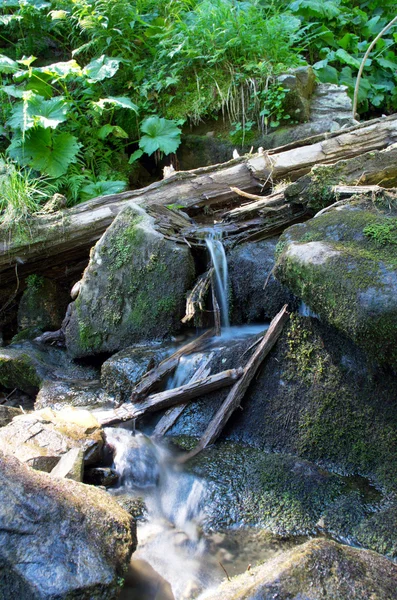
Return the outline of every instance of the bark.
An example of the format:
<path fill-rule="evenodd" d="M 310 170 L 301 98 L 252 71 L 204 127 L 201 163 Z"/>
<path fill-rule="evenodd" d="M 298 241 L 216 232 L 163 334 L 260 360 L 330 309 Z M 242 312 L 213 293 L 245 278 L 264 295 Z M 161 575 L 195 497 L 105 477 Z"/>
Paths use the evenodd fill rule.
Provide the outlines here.
<path fill-rule="evenodd" d="M 287 310 L 287 305 L 285 305 L 272 321 L 267 331 L 259 345 L 245 367 L 242 376 L 230 391 L 227 397 L 210 423 L 195 449 L 185 456 L 183 460 L 187 460 L 195 455 L 208 446 L 214 443 L 219 436 L 234 410 L 239 406 L 247 390 L 259 367 L 276 342 L 280 335 L 285 324 L 289 317 Z"/>
<path fill-rule="evenodd" d="M 390 117 L 374 120 L 355 127 L 322 136 L 318 136 L 266 152 L 247 156 L 221 164 L 185 172 L 177 172 L 173 176 L 142 189 L 94 199 L 53 215 L 44 215 L 31 219 L 30 230 L 22 240 L 20 236 L 0 231 L 0 282 L 2 286 L 15 280 L 15 262 L 20 263 L 19 274 L 22 278 L 31 273 L 44 273 L 53 278 L 65 278 L 65 270 L 70 277 L 79 271 L 87 260 L 90 249 L 124 207 L 134 203 L 140 204 L 157 215 L 159 231 L 184 243 L 184 238 L 188 241 L 189 219 L 165 207 L 173 204 L 182 205 L 193 216 L 198 215 L 204 206 L 233 204 L 238 205 L 241 201 L 241 196 L 232 191 L 230 187 L 236 187 L 243 192 L 254 193 L 280 179 L 288 177 L 292 182 L 309 171 L 316 163 L 333 163 L 341 159 L 348 159 L 370 151 L 377 151 L 397 141 L 397 116 Z M 286 220 L 278 222 L 278 227 L 282 227 Z M 273 234 L 278 231 L 275 224 Z"/>
<path fill-rule="evenodd" d="M 230 369 L 208 377 L 199 381 L 191 382 L 183 386 L 155 394 L 148 397 L 143 401 L 138 404 L 124 403 L 119 409 L 99 411 L 94 415 L 102 426 L 106 426 L 139 418 L 149 413 L 154 412 L 179 404 L 188 402 L 198 397 L 234 383 L 243 373 L 243 369 Z"/>

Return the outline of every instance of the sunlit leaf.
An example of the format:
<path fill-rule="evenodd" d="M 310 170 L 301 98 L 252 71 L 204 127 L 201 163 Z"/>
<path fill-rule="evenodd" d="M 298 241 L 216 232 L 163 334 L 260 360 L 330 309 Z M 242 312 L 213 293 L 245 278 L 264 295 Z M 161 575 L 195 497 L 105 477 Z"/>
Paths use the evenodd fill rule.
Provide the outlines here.
<path fill-rule="evenodd" d="M 125 190 L 127 186 L 126 182 L 122 181 L 112 181 L 102 180 L 95 183 L 91 183 L 83 187 L 80 192 L 80 196 L 82 200 L 88 200 L 95 197 L 102 196 L 119 193 Z"/>
<path fill-rule="evenodd" d="M 135 111 L 133 112 L 138 112 L 138 108 L 129 98 L 125 97 L 108 97 L 92 103 L 96 106 L 103 111 L 107 105 L 118 108 L 125 108 Z"/>
<path fill-rule="evenodd" d="M 22 20 L 23 17 L 19 15 L 15 14 L 11 14 L 13 15 L 0 15 L 0 23 L 4 25 L 8 25 L 13 21 L 18 21 Z"/>
<path fill-rule="evenodd" d="M 67 11 L 63 10 L 53 10 L 49 12 L 49 16 L 50 15 L 52 20 L 62 20 L 66 18 L 67 18 L 68 14 Z"/>
<path fill-rule="evenodd" d="M 92 83 L 106 79 L 112 77 L 117 71 L 119 67 L 120 60 L 102 55 L 101 57 L 90 62 L 83 70 L 84 75 L 88 76 L 88 82 Z"/>
<path fill-rule="evenodd" d="M 32 55 L 28 57 L 24 56 L 21 58 L 23 59 L 17 60 L 17 63 L 21 64 L 25 66 L 30 67 L 32 63 L 38 58 Z"/>
<path fill-rule="evenodd" d="M 0 73 L 4 73 L 7 74 L 11 73 L 15 73 L 18 69 L 19 68 L 17 62 L 4 55 L 0 54 Z"/>
<path fill-rule="evenodd" d="M 353 56 L 347 52 L 342 48 L 340 48 L 336 51 L 335 55 L 340 61 L 341 62 L 350 66 L 354 68 L 359 69 L 361 62 L 361 61 Z"/>
<path fill-rule="evenodd" d="M 98 138 L 102 140 L 106 139 L 110 134 L 114 135 L 117 138 L 128 139 L 128 135 L 126 131 L 119 126 L 115 125 L 107 124 L 100 128 L 97 134 Z"/>
<path fill-rule="evenodd" d="M 176 151 L 176 150 L 180 144 L 181 131 L 174 121 L 152 116 L 144 120 L 140 128 L 145 135 L 142 136 L 139 143 L 140 148 L 149 155 L 153 154 L 158 149 L 166 155 Z"/>
<path fill-rule="evenodd" d="M 72 162 L 75 158 L 81 146 L 77 139 L 69 133 L 55 133 L 50 129 L 40 128 L 33 129 L 28 135 L 22 148 L 24 155 L 24 162 L 42 173 L 52 177 L 59 177 L 65 173 Z"/>
<path fill-rule="evenodd" d="M 59 62 L 36 69 L 34 69 L 34 73 L 36 71 L 55 77 L 64 78 L 72 74 L 78 76 L 82 76 L 82 69 L 74 59 L 63 62 Z"/>

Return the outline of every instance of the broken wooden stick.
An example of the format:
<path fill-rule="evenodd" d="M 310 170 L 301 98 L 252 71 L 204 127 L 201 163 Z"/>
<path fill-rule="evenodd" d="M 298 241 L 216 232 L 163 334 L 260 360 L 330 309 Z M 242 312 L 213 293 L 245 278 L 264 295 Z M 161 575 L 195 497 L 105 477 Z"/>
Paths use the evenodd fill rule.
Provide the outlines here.
<path fill-rule="evenodd" d="M 188 295 L 186 303 L 186 313 L 181 322 L 185 323 L 191 320 L 195 316 L 198 311 L 203 312 L 205 309 L 205 298 L 208 291 L 212 276 L 213 268 L 211 268 L 199 277 L 191 292 Z"/>
<path fill-rule="evenodd" d="M 165 377 L 174 371 L 178 364 L 181 356 L 197 351 L 200 346 L 207 340 L 215 335 L 214 329 L 210 329 L 197 338 L 180 348 L 169 357 L 165 359 L 156 367 L 148 372 L 144 376 L 133 390 L 131 396 L 131 401 L 136 402 L 147 395 L 153 388 L 157 384 Z"/>
<path fill-rule="evenodd" d="M 199 396 L 212 392 L 223 387 L 229 386 L 241 377 L 244 371 L 242 368 L 226 370 L 195 382 L 191 382 L 183 386 L 155 394 L 148 397 L 143 401 L 138 404 L 125 403 L 119 408 L 110 410 L 98 411 L 95 415 L 100 424 L 104 426 L 135 419 L 143 416 L 148 413 L 153 412 L 179 404 L 188 402 Z"/>
<path fill-rule="evenodd" d="M 270 325 L 260 344 L 246 365 L 242 376 L 230 391 L 228 395 L 209 425 L 196 447 L 189 453 L 181 458 L 183 463 L 197 454 L 202 450 L 215 442 L 233 412 L 240 404 L 247 390 L 259 367 L 276 342 L 281 333 L 284 326 L 289 317 L 286 304 L 280 312 L 275 316 Z"/>
<path fill-rule="evenodd" d="M 164 436 L 167 431 L 173 426 L 188 404 L 187 402 L 174 407 L 166 411 L 157 424 L 152 435 L 155 437 L 159 437 Z M 211 362 L 214 356 L 214 352 L 211 352 L 210 354 L 200 366 L 188 383 L 192 383 L 208 377 L 210 373 L 210 368 L 207 367 Z"/>

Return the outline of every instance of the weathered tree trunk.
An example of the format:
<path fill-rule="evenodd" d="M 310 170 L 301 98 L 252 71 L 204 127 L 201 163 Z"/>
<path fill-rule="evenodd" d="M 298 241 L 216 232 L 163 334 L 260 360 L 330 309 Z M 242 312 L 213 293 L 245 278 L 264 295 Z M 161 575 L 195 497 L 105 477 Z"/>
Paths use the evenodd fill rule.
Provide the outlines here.
<path fill-rule="evenodd" d="M 117 409 L 99 411 L 94 414 L 101 425 L 111 425 L 117 423 L 139 418 L 151 412 L 155 412 L 175 405 L 188 402 L 198 397 L 234 383 L 243 373 L 243 369 L 230 369 L 208 377 L 203 380 L 191 382 L 183 386 L 155 394 L 150 396 L 138 404 L 132 404 L 126 403 Z"/>
<path fill-rule="evenodd" d="M 272 321 L 265 335 L 244 369 L 243 375 L 230 391 L 227 397 L 212 420 L 196 447 L 188 454 L 184 457 L 185 461 L 194 456 L 202 450 L 213 443 L 219 436 L 234 410 L 238 407 L 246 392 L 259 367 L 276 342 L 285 324 L 289 317 L 287 310 L 287 305 L 285 305 Z"/>
<path fill-rule="evenodd" d="M 65 270 L 74 273 L 83 266 L 91 248 L 122 209 L 132 203 L 139 203 L 157 216 L 159 230 L 169 236 L 179 235 L 179 239 L 183 242 L 183 230 L 189 228 L 189 220 L 165 208 L 173 204 L 181 205 L 193 215 L 199 213 L 203 206 L 230 203 L 241 204 L 241 199 L 230 187 L 236 187 L 245 192 L 258 192 L 260 188 L 269 187 L 273 182 L 286 177 L 293 181 L 306 173 L 317 163 L 333 163 L 341 159 L 348 159 L 370 151 L 380 150 L 397 141 L 397 116 L 393 116 L 368 122 L 352 128 L 308 139 L 264 153 L 243 157 L 224 164 L 176 173 L 171 177 L 142 189 L 94 199 L 52 216 L 42 216 L 32 219 L 26 239 L 0 231 L 0 282 L 2 286 L 15 280 L 15 263 L 19 264 L 19 274 L 22 278 L 32 272 L 43 273 L 53 277 L 65 277 Z"/>

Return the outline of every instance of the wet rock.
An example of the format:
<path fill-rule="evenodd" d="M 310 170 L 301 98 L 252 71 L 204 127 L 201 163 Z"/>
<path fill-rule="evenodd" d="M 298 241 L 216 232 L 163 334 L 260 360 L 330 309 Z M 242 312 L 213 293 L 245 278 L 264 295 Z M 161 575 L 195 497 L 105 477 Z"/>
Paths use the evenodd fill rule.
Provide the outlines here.
<path fill-rule="evenodd" d="M 83 481 L 84 465 L 84 452 L 79 448 L 73 448 L 65 454 L 63 454 L 56 466 L 52 469 L 51 474 L 56 477 L 71 479 L 75 481 L 81 482 Z"/>
<path fill-rule="evenodd" d="M 18 408 L 8 406 L 0 405 L 0 427 L 3 427 L 10 423 L 15 416 L 20 415 L 22 414 L 22 410 Z"/>
<path fill-rule="evenodd" d="M 117 353 L 103 363 L 101 370 L 101 382 L 106 391 L 113 396 L 117 402 L 124 402 L 130 399 L 133 388 L 140 380 L 144 376 L 146 372 L 155 367 L 165 358 L 169 355 L 172 350 L 169 345 L 163 345 L 140 346 L 128 348 Z"/>
<path fill-rule="evenodd" d="M 118 481 L 119 477 L 116 471 L 108 467 L 97 467 L 93 468 L 85 469 L 84 478 L 85 483 L 92 485 L 108 487 L 115 485 Z"/>
<path fill-rule="evenodd" d="M 135 519 L 141 518 L 147 514 L 146 506 L 143 498 L 133 496 L 127 493 L 114 495 L 115 501 Z"/>
<path fill-rule="evenodd" d="M 18 326 L 20 330 L 36 327 L 43 331 L 48 330 L 55 330 L 59 329 L 65 314 L 68 302 L 68 295 L 66 291 L 60 288 L 56 282 L 38 275 L 31 275 L 26 279 L 27 286 L 22 296 L 18 309 Z"/>
<path fill-rule="evenodd" d="M 45 600 L 78 598 L 82 600 L 113 600 L 116 596 L 122 580 L 126 572 L 131 553 L 136 547 L 135 524 L 129 515 L 105 492 L 67 479 L 57 479 L 48 474 L 35 471 L 22 464 L 15 458 L 0 453 L 0 597 L 5 599 L 18 598 L 22 600 Z"/>
<path fill-rule="evenodd" d="M 87 411 L 82 410 L 66 409 L 56 412 L 48 408 L 32 413 L 15 417 L 11 423 L 0 429 L 0 449 L 15 456 L 21 461 L 36 469 L 50 472 L 58 463 L 61 457 L 73 448 L 83 449 L 84 454 L 84 462 L 88 465 L 96 462 L 100 457 L 104 441 L 102 431 L 96 419 Z"/>
<path fill-rule="evenodd" d="M 154 219 L 148 216 L 139 206 L 130 206 L 122 211 L 92 250 L 90 262 L 84 273 L 78 298 L 73 304 L 71 318 L 65 332 L 67 349 L 72 357 L 80 357 L 103 352 L 113 352 L 143 341 L 165 338 L 180 327 L 180 320 L 184 313 L 186 292 L 190 287 L 194 274 L 193 260 L 188 247 L 175 244 L 154 229 Z"/>
<path fill-rule="evenodd" d="M 277 243 L 277 239 L 264 240 L 266 241 L 247 243 L 236 247 L 228 253 L 228 260 L 229 274 L 232 290 L 232 321 L 238 323 L 245 323 L 255 321 L 259 322 L 271 319 L 276 315 L 285 303 L 289 303 L 292 309 L 296 303 L 292 294 L 274 278 L 271 272 L 275 264 L 275 250 Z M 267 280 L 266 289 L 264 286 Z"/>
<path fill-rule="evenodd" d="M 393 229 L 397 213 L 387 210 L 383 211 L 372 204 L 362 202 L 329 212 L 303 224 L 296 225 L 288 229 L 280 239 L 282 250 L 279 256 L 275 271 L 276 278 L 307 304 L 325 322 L 341 331 L 365 350 L 374 362 L 392 365 L 397 369 L 397 271 L 395 262 L 396 242 L 392 235 L 384 233 Z"/>
<path fill-rule="evenodd" d="M 97 376 L 96 370 L 88 367 L 84 367 L 73 363 L 65 351 L 50 347 L 41 346 L 33 342 L 27 341 L 12 345 L 0 349 L 0 385 L 7 389 L 18 389 L 35 396 L 45 380 L 62 380 L 89 379 Z"/>
<path fill-rule="evenodd" d="M 374 514 L 368 515 L 366 519 L 361 521 L 353 532 L 356 541 L 365 547 L 368 547 L 393 559 L 397 559 L 397 541 L 396 534 L 397 512 L 397 503 L 395 499 L 392 503 L 384 508 L 380 511 Z"/>
<path fill-rule="evenodd" d="M 253 600 L 258 598 L 284 600 L 303 598 L 310 600 L 353 600 L 391 599 L 395 597 L 395 589 L 397 578 L 397 566 L 378 554 L 374 552 L 344 546 L 328 540 L 315 539 L 286 552 L 247 573 L 221 585 L 218 591 L 204 595 L 205 600 Z"/>
<path fill-rule="evenodd" d="M 37 396 L 34 409 L 38 410 L 49 407 L 55 410 L 59 410 L 66 406 L 70 406 L 78 408 L 89 407 L 93 407 L 98 408 L 111 406 L 115 404 L 115 398 L 104 391 L 98 380 L 82 380 L 78 381 L 45 381 L 42 386 Z"/>

